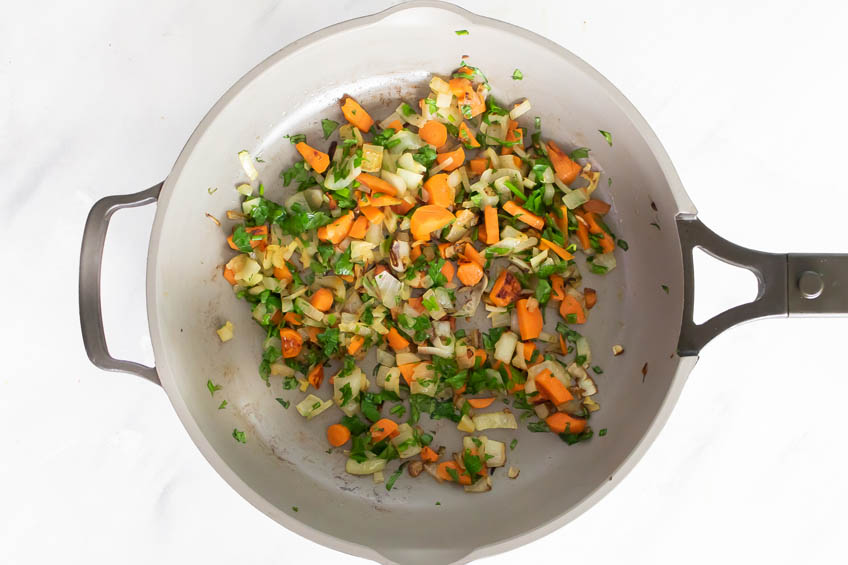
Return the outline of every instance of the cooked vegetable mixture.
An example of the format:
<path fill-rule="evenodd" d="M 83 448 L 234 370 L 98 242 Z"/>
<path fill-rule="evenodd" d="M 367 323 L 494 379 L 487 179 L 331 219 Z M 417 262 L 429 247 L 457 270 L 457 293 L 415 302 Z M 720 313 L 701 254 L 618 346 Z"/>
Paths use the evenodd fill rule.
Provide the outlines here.
<path fill-rule="evenodd" d="M 392 459 L 403 462 L 385 482 L 389 490 L 405 468 L 412 477 L 426 472 L 438 480 L 462 484 L 468 493 L 491 490 L 491 469 L 507 464 L 506 443 L 474 433 L 525 426 L 535 432 L 551 432 L 570 445 L 593 437 L 588 417 L 600 407 L 593 398 L 598 389 L 587 371 L 594 367 L 588 341 L 577 331 L 599 299 L 595 290 L 582 287 L 580 266 L 601 275 L 615 267 L 616 239 L 603 219 L 611 205 L 592 197 L 601 175 L 586 160 L 588 148 L 565 151 L 553 140 L 543 138 L 540 117 L 523 126 L 518 120 L 532 108 L 528 99 L 502 108 L 490 94 L 489 82 L 479 70 L 464 63 L 450 78 L 432 77 L 429 95 L 413 106 L 405 102 L 379 124 L 353 97 L 343 97 L 339 114 L 322 120 L 323 139 L 289 136 L 303 159 L 281 173 L 284 186 L 296 185 L 296 192 L 282 205 L 265 198 L 263 185 L 241 184 L 242 210 L 228 212 L 229 219 L 238 221 L 227 241 L 236 254 L 225 266 L 224 275 L 267 333 L 259 374 L 270 385 L 270 377 L 282 377 L 283 390 L 299 389 L 306 397 L 292 399 L 306 421 L 335 407 L 342 413 L 325 431 L 329 445 L 347 454 L 347 473 L 372 476 L 379 483 Z M 461 446 L 439 446 L 422 417 L 453 420 L 465 435 Z M 259 178 L 250 155 L 244 150 L 238 156 L 251 183 Z M 358 367 L 371 349 L 376 349 L 377 368 L 369 376 Z M 485 329 L 469 323 L 482 304 L 488 318 Z M 220 330 L 222 341 L 233 337 L 230 325 Z M 518 477 L 518 469 L 510 466 L 507 477 Z"/>

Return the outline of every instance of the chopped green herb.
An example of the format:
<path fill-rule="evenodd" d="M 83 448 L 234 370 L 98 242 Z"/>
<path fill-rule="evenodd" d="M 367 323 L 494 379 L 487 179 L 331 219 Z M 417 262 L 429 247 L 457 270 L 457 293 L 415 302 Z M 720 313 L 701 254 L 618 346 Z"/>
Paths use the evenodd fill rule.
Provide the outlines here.
<path fill-rule="evenodd" d="M 287 376 L 283 381 L 283 390 L 291 390 L 297 387 L 298 383 L 296 378 L 292 376 Z"/>
<path fill-rule="evenodd" d="M 514 450 L 518 443 L 518 439 L 516 438 L 511 441 L 509 446 L 510 448 L 510 450 Z"/>
<path fill-rule="evenodd" d="M 217 192 L 218 188 L 217 187 L 213 188 L 211 187 L 207 189 L 208 194 L 211 195 Z"/>
<path fill-rule="evenodd" d="M 210 378 L 207 382 L 207 387 L 210 392 L 210 396 L 211 394 L 213 397 L 215 392 L 222 389 L 222 386 L 213 384 L 213 383 Z"/>
<path fill-rule="evenodd" d="M 582 147 L 572 151 L 568 156 L 573 160 L 581 158 L 588 158 L 590 149 Z"/>
<path fill-rule="evenodd" d="M 390 491 L 399 477 L 400 477 L 407 462 L 403 462 L 398 468 L 388 479 L 385 486 L 387 491 Z"/>
<path fill-rule="evenodd" d="M 234 428 L 234 429 L 232 433 L 233 438 L 240 443 L 245 444 L 246 442 L 246 437 L 244 432 Z"/>
<path fill-rule="evenodd" d="M 328 358 L 338 351 L 340 342 L 339 328 L 328 328 L 318 334 L 317 339 L 323 350 L 324 353 Z"/>
<path fill-rule="evenodd" d="M 403 417 L 406 411 L 406 409 L 404 405 L 403 404 L 399 404 L 395 406 L 390 410 L 390 413 L 397 416 L 401 419 Z"/>
<path fill-rule="evenodd" d="M 660 225 L 656 222 L 651 222 L 650 225 L 651 225 L 656 228 L 656 229 L 661 231 L 661 229 Z"/>
<path fill-rule="evenodd" d="M 603 374 L 603 372 L 604 372 L 600 366 L 595 365 L 595 366 L 591 367 L 595 374 Z"/>
<path fill-rule="evenodd" d="M 512 79 L 515 80 L 522 80 L 523 78 L 523 74 L 520 70 L 516 68 L 513 73 L 512 75 Z"/>
<path fill-rule="evenodd" d="M 352 389 L 350 383 L 346 383 L 345 385 L 341 387 L 340 392 L 342 395 L 342 401 L 340 406 L 345 406 L 352 398 Z"/>
<path fill-rule="evenodd" d="M 292 135 L 283 136 L 289 139 L 292 144 L 296 144 L 302 142 L 306 142 L 306 135 L 304 134 L 296 134 Z"/>
<path fill-rule="evenodd" d="M 662 283 L 661 287 L 666 294 L 669 294 L 669 288 L 667 285 L 663 284 Z"/>
<path fill-rule="evenodd" d="M 278 397 L 274 399 L 282 406 L 286 409 L 288 409 L 290 405 L 290 401 L 288 401 L 282 398 Z"/>
<path fill-rule="evenodd" d="M 601 135 L 602 135 L 609 145 L 610 146 L 612 146 L 613 142 L 612 141 L 612 137 L 611 133 L 608 132 L 603 130 L 598 130 Z"/>
<path fill-rule="evenodd" d="M 292 510 L 295 512 L 298 512 L 299 510 L 297 506 L 292 506 Z"/>
<path fill-rule="evenodd" d="M 341 424 L 349 429 L 352 436 L 358 436 L 368 430 L 368 427 L 358 416 L 355 415 L 351 416 L 344 416 L 342 419 Z"/>
<path fill-rule="evenodd" d="M 218 407 L 219 411 L 220 410 L 224 409 L 227 405 L 228 404 L 227 400 L 223 400 Z"/>
<path fill-rule="evenodd" d="M 625 252 L 629 250 L 629 246 L 628 242 L 622 239 L 617 240 L 617 244 L 621 249 L 625 251 Z"/>
<path fill-rule="evenodd" d="M 459 482 L 459 476 L 457 471 L 453 467 L 447 466 L 449 467 L 445 467 L 445 469 L 454 482 Z"/>
<path fill-rule="evenodd" d="M 339 123 L 333 120 L 329 119 L 322 119 L 321 121 L 324 139 L 328 139 L 331 134 L 339 127 Z"/>
<path fill-rule="evenodd" d="M 544 279 L 540 279 L 537 283 L 534 295 L 540 304 L 544 305 L 549 301 L 551 294 L 551 286 L 549 282 Z"/>
<path fill-rule="evenodd" d="M 464 30 L 456 30 L 455 33 L 458 37 L 459 36 L 469 35 L 469 32 L 470 31 L 462 29 Z"/>
<path fill-rule="evenodd" d="M 598 433 L 599 437 L 603 437 L 607 434 L 607 430 L 608 429 L 604 428 L 598 431 L 600 432 Z"/>
<path fill-rule="evenodd" d="M 542 421 L 538 421 L 534 422 L 530 422 L 527 426 L 531 432 L 546 432 L 550 431 L 550 430 L 546 422 Z"/>

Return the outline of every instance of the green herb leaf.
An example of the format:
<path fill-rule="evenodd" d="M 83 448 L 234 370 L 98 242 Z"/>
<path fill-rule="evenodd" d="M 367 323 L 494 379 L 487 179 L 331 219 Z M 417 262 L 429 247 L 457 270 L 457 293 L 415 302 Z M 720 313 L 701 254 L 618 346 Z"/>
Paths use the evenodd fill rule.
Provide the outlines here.
<path fill-rule="evenodd" d="M 330 357 L 338 351 L 340 342 L 339 328 L 327 328 L 316 337 L 324 353 L 327 357 Z"/>
<path fill-rule="evenodd" d="M 405 462 L 400 465 L 396 471 L 392 473 L 392 474 L 387 481 L 385 486 L 387 491 L 390 491 L 399 477 L 402 475 L 403 470 L 407 463 Z"/>
<path fill-rule="evenodd" d="M 207 382 L 207 387 L 210 392 L 210 396 L 211 394 L 213 397 L 215 392 L 222 389 L 222 386 L 213 384 L 213 383 L 210 378 Z"/>
<path fill-rule="evenodd" d="M 534 295 L 540 304 L 544 305 L 549 301 L 551 294 L 551 285 L 547 280 L 541 279 L 537 283 Z"/>
<path fill-rule="evenodd" d="M 233 243 L 244 253 L 252 253 L 252 248 L 250 244 L 251 240 L 251 234 L 247 233 L 244 225 L 238 225 L 233 233 L 232 238 Z"/>
<path fill-rule="evenodd" d="M 625 251 L 625 252 L 629 250 L 629 246 L 628 242 L 622 239 L 617 240 L 617 244 L 621 249 Z"/>
<path fill-rule="evenodd" d="M 603 374 L 604 371 L 603 370 L 601 367 L 596 365 L 597 366 L 593 366 L 592 369 L 593 370 L 595 374 Z"/>
<path fill-rule="evenodd" d="M 467 472 L 473 477 L 481 472 L 483 467 L 483 462 L 479 456 L 472 454 L 471 450 L 465 449 L 463 455 L 463 462 Z"/>
<path fill-rule="evenodd" d="M 608 132 L 603 130 L 598 130 L 601 135 L 602 135 L 609 145 L 610 146 L 612 146 L 613 142 L 612 141 L 612 137 L 611 133 Z"/>
<path fill-rule="evenodd" d="M 417 162 L 428 168 L 435 162 L 437 158 L 437 154 L 434 148 L 428 145 L 425 145 L 418 150 L 413 156 L 413 159 Z"/>
<path fill-rule="evenodd" d="M 329 119 L 322 119 L 321 121 L 324 139 L 328 139 L 333 132 L 339 127 L 339 123 L 333 120 Z"/>
<path fill-rule="evenodd" d="M 456 30 L 455 33 L 458 37 L 459 36 L 469 35 L 469 32 L 470 31 L 462 29 L 464 30 Z"/>
<path fill-rule="evenodd" d="M 600 432 L 598 433 L 599 437 L 603 437 L 607 434 L 607 430 L 608 429 L 604 428 L 598 431 Z"/>
<path fill-rule="evenodd" d="M 669 294 L 669 288 L 667 285 L 663 284 L 662 283 L 661 287 L 666 294 Z"/>
<path fill-rule="evenodd" d="M 219 411 L 220 410 L 224 409 L 227 405 L 228 404 L 227 400 L 223 400 L 218 407 Z"/>
<path fill-rule="evenodd" d="M 518 443 L 518 439 L 513 439 L 510 443 L 509 448 L 510 446 L 510 450 L 514 450 Z"/>
<path fill-rule="evenodd" d="M 569 154 L 569 157 L 574 160 L 581 158 L 588 158 L 590 149 L 583 147 L 576 149 Z"/>
<path fill-rule="evenodd" d="M 234 429 L 232 433 L 233 438 L 240 443 L 245 444 L 246 442 L 246 436 L 244 432 L 234 428 Z"/>
<path fill-rule="evenodd" d="M 454 482 L 459 482 L 459 475 L 457 471 L 457 470 L 452 467 L 448 466 L 449 467 L 445 467 L 445 469 Z"/>
<path fill-rule="evenodd" d="M 353 275 L 353 263 L 351 259 L 351 249 L 349 246 L 339 257 L 336 261 L 334 266 L 334 270 L 337 275 Z"/>
<path fill-rule="evenodd" d="M 523 74 L 520 70 L 516 68 L 513 73 L 512 75 L 512 79 L 515 80 L 522 80 L 523 78 Z"/>
<path fill-rule="evenodd" d="M 528 429 L 532 432 L 546 432 L 550 431 L 550 430 L 546 422 L 542 421 L 535 422 L 531 422 L 527 424 Z"/>
<path fill-rule="evenodd" d="M 288 401 L 282 398 L 278 397 L 274 399 L 283 407 L 283 408 L 288 409 L 290 405 L 290 401 Z"/>
<path fill-rule="evenodd" d="M 340 390 L 341 396 L 342 394 L 342 399 L 341 406 L 345 406 L 352 398 L 352 389 L 350 383 L 346 383 Z"/>
<path fill-rule="evenodd" d="M 293 134 L 295 135 L 291 135 L 283 136 L 289 138 L 290 141 L 293 145 L 302 142 L 306 142 L 306 138 L 307 139 L 305 134 Z"/>

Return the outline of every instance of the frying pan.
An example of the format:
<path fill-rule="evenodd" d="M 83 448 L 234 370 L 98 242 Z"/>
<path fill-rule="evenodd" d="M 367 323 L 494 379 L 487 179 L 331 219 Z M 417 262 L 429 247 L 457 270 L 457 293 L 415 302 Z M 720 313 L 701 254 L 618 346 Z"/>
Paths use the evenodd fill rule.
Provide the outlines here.
<path fill-rule="evenodd" d="M 137 374 L 163 387 L 190 437 L 217 472 L 249 502 L 290 530 L 332 548 L 385 563 L 463 563 L 525 544 L 568 523 L 610 491 L 638 461 L 664 424 L 702 347 L 719 333 L 740 322 L 771 316 L 848 314 L 848 255 L 762 254 L 725 241 L 702 224 L 659 141 L 635 108 L 600 74 L 567 50 L 529 31 L 439 2 L 413 2 L 316 32 L 275 53 L 238 81 L 200 122 L 164 182 L 135 194 L 105 197 L 93 206 L 85 228 L 80 261 L 80 316 L 86 350 L 92 362 L 103 369 Z M 602 409 L 593 415 L 593 427 L 612 430 L 603 440 L 567 446 L 548 434 L 522 433 L 518 448 L 508 454 L 508 463 L 522 469 L 518 480 L 496 477 L 493 491 L 475 496 L 427 478 L 401 478 L 392 490 L 344 473 L 344 456 L 326 453 L 325 426 L 337 418 L 328 412 L 308 424 L 293 410 L 281 410 L 274 398 L 285 394 L 277 380 L 269 389 L 256 373 L 263 335 L 220 272 L 230 255 L 221 230 L 206 214 L 221 218 L 239 203 L 234 186 L 244 179 L 235 154 L 242 148 L 265 159 L 256 165 L 272 199 L 287 196 L 277 175 L 296 158 L 286 134 L 302 132 L 320 140 L 319 118 L 338 116 L 337 100 L 345 93 L 354 96 L 378 118 L 388 115 L 399 99 L 415 100 L 425 91 L 429 73 L 448 74 L 465 54 L 491 78 L 496 98 L 507 103 L 528 96 L 548 136 L 571 146 L 591 146 L 594 162 L 613 183 L 602 182 L 598 195 L 614 205 L 609 220 L 614 231 L 629 242 L 629 251 L 618 254 L 618 267 L 603 278 L 586 273 L 586 285 L 599 289 L 600 301 L 583 331 L 593 345 L 594 361 L 606 370 L 596 378 Z M 109 218 L 118 209 L 157 203 L 147 262 L 147 310 L 156 368 L 114 358 L 108 354 L 100 310 L 100 265 Z M 725 262 L 751 270 L 759 281 L 757 298 L 696 325 L 693 320 L 694 292 L 693 251 L 697 247 Z M 437 443 L 458 446 L 458 432 L 442 422 L 424 423 L 437 432 Z M 213 331 L 228 319 L 235 323 L 236 338 L 223 345 Z M 210 398 L 205 382 L 209 377 L 222 386 L 228 407 L 218 411 L 220 397 Z M 599 142 L 598 128 L 613 132 L 614 146 Z M 247 432 L 246 445 L 232 440 L 233 427 Z M 526 80 L 508 79 L 519 63 Z M 611 345 L 624 345 L 625 354 L 613 357 Z M 493 430 L 490 436 L 507 441 L 513 436 Z"/>

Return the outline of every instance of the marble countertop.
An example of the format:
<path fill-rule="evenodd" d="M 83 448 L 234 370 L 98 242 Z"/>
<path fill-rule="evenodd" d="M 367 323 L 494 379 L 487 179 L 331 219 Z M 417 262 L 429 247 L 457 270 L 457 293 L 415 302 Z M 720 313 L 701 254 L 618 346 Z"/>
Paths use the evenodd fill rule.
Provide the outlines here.
<path fill-rule="evenodd" d="M 0 563 L 269 563 L 365 563 L 301 539 L 259 513 L 226 485 L 192 445 L 161 389 L 128 375 L 101 372 L 87 361 L 79 332 L 76 279 L 80 238 L 88 209 L 101 196 L 139 191 L 163 179 L 192 130 L 216 99 L 252 66 L 291 41 L 327 25 L 384 8 L 389 0 L 326 2 L 319 5 L 270 1 L 92 2 L 6 2 L 0 26 L 0 193 L 7 218 L 0 228 L 7 242 L 0 333 L 5 362 L 0 374 L 0 418 L 5 455 L 0 460 Z M 841 53 L 848 51 L 847 6 L 839 3 L 741 2 L 680 3 L 649 0 L 639 3 L 458 1 L 473 11 L 527 27 L 569 48 L 606 76 L 639 108 L 665 145 L 704 222 L 731 241 L 767 251 L 847 252 L 842 206 L 848 204 L 843 171 L 848 127 L 848 76 Z M 842 437 L 848 381 L 843 357 L 846 319 L 794 319 L 758 322 L 727 331 L 707 347 L 663 433 L 634 471 L 606 498 L 571 525 L 523 548 L 481 561 L 489 564 L 539 561 L 556 555 L 578 563 L 836 562 L 842 555 L 846 518 L 848 451 Z M 103 308 L 110 348 L 114 356 L 153 363 L 144 310 L 144 262 L 153 208 L 124 211 L 114 217 L 104 257 Z M 706 261 L 699 265 L 699 306 L 715 311 L 753 295 L 753 281 Z"/>

